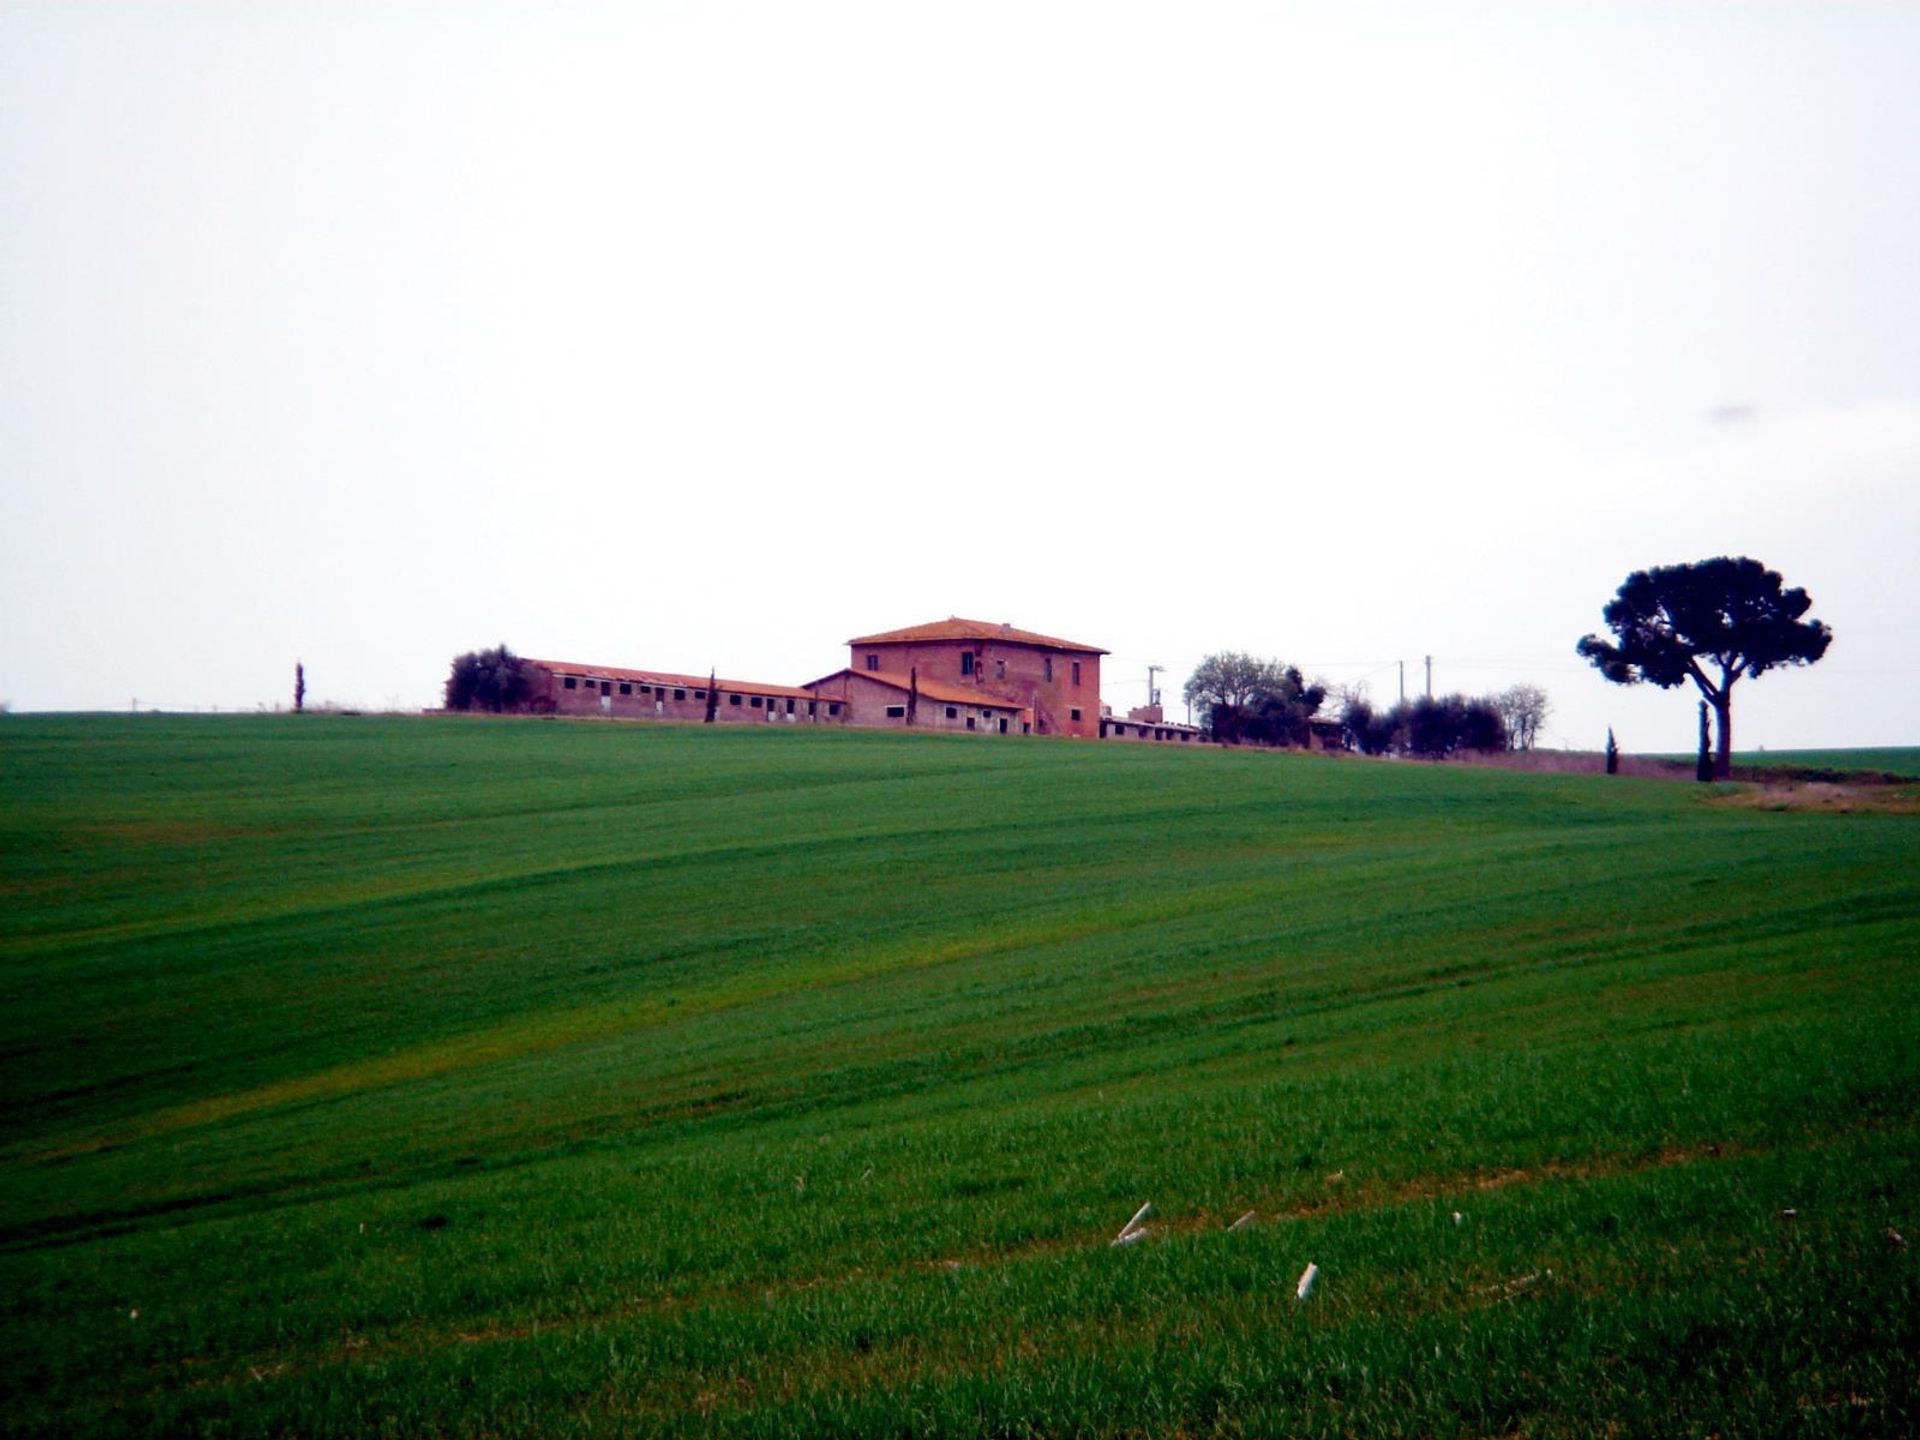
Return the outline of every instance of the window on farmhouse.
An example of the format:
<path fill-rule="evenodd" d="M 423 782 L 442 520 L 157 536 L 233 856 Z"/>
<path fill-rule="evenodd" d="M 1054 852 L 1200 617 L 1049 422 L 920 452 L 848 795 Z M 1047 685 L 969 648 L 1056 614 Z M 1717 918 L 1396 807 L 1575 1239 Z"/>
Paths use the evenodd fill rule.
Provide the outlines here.
<path fill-rule="evenodd" d="M 795 705 L 794 698 L 788 697 L 785 703 L 785 712 L 789 714 L 794 713 Z"/>
<path fill-rule="evenodd" d="M 740 706 L 742 703 L 742 697 L 738 694 L 729 694 L 728 701 L 731 706 Z"/>
<path fill-rule="evenodd" d="M 975 673 L 975 655 L 971 652 L 961 652 L 961 675 L 970 676 Z"/>
<path fill-rule="evenodd" d="M 841 707 L 839 702 L 829 702 L 829 713 L 830 717 L 839 715 Z"/>
<path fill-rule="evenodd" d="M 1082 713 L 1079 708 L 1074 708 L 1070 710 L 1070 718 L 1076 722 L 1081 719 Z"/>
<path fill-rule="evenodd" d="M 958 714 L 957 707 L 951 706 L 945 707 L 945 717 L 949 719 L 956 718 Z"/>
<path fill-rule="evenodd" d="M 903 705 L 890 705 L 886 707 L 886 716 L 889 718 L 904 718 L 906 713 L 906 707 Z"/>
<path fill-rule="evenodd" d="M 569 676 L 564 678 L 564 688 L 570 690 L 577 689 L 578 682 L 576 677 Z"/>
<path fill-rule="evenodd" d="M 619 693 L 622 695 L 630 695 L 632 692 L 632 685 L 628 682 L 621 682 L 619 686 Z"/>
<path fill-rule="evenodd" d="M 706 690 L 694 690 L 694 698 L 701 700 L 706 699 Z M 676 692 L 676 698 L 681 698 L 680 692 Z"/>
<path fill-rule="evenodd" d="M 1043 657 L 1043 675 L 1045 680 L 1050 682 L 1054 679 L 1053 672 L 1053 662 L 1051 656 Z"/>
<path fill-rule="evenodd" d="M 866 657 L 866 669 L 870 671 L 878 671 L 880 667 L 879 664 L 879 656 L 874 653 L 869 653 Z"/>
<path fill-rule="evenodd" d="M 752 696 L 750 702 L 751 708 L 760 708 L 762 704 L 762 699 L 758 696 Z"/>
<path fill-rule="evenodd" d="M 1071 667 L 1071 684 L 1077 688 L 1081 682 L 1081 662 L 1072 662 Z"/>
<path fill-rule="evenodd" d="M 602 680 L 599 684 L 599 690 L 602 695 L 606 695 L 611 693 L 611 682 Z"/>
<path fill-rule="evenodd" d="M 995 661 L 995 678 L 1003 680 L 1006 678 L 1006 663 L 1004 659 L 999 659 Z"/>
<path fill-rule="evenodd" d="M 673 692 L 673 698 L 678 701 L 684 701 L 687 697 L 686 692 L 684 688 L 675 688 Z"/>

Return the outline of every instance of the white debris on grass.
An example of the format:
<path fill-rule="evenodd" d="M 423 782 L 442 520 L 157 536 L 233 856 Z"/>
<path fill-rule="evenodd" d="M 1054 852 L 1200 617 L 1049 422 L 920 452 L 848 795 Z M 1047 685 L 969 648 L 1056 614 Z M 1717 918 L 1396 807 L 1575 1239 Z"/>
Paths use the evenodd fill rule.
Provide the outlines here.
<path fill-rule="evenodd" d="M 1307 1299 L 1315 1283 L 1318 1273 L 1317 1263 L 1310 1262 L 1303 1272 L 1296 1286 L 1296 1299 L 1302 1301 Z"/>
<path fill-rule="evenodd" d="M 1129 1243 L 1145 1233 L 1140 1223 L 1153 1207 L 1150 1201 L 1141 1205 L 1111 1243 L 1115 1246 Z"/>

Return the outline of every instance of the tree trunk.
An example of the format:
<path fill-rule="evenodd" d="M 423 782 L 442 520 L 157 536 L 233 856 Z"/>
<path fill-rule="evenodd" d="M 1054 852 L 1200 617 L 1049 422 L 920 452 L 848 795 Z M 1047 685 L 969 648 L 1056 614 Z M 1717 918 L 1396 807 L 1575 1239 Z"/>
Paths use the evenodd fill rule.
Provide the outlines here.
<path fill-rule="evenodd" d="M 1714 766 L 1710 748 L 1709 704 L 1704 698 L 1698 703 L 1699 727 L 1696 767 L 1696 781 L 1709 784 L 1714 777 Z"/>
<path fill-rule="evenodd" d="M 1720 780 L 1730 780 L 1731 767 L 1732 732 L 1730 687 L 1721 690 L 1713 702 L 1717 723 L 1717 739 L 1715 769 L 1715 777 Z"/>

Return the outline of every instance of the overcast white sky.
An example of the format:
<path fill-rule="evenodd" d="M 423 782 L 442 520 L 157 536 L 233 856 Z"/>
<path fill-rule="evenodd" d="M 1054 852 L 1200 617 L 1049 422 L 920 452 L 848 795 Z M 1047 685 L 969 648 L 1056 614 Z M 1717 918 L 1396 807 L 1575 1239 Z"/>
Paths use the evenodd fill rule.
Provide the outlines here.
<path fill-rule="evenodd" d="M 523 654 L 800 682 L 843 665 L 848 636 L 960 613 L 1108 646 L 1105 699 L 1141 704 L 1149 661 L 1169 666 L 1168 698 L 1207 650 L 1273 654 L 1393 699 L 1398 659 L 1445 691 L 1539 682 L 1554 700 L 1547 742 L 1687 750 L 1695 696 L 1611 688 L 1572 654 L 1628 570 L 1725 553 L 1755 555 L 1810 590 L 1837 638 L 1824 663 L 1743 686 L 1735 707 L 1741 748 L 1920 742 L 1920 6 L 1001 4 L 0 3 L 0 697 L 19 709 L 247 707 L 289 701 L 296 657 L 318 702 L 431 705 L 453 653 L 504 641 Z"/>

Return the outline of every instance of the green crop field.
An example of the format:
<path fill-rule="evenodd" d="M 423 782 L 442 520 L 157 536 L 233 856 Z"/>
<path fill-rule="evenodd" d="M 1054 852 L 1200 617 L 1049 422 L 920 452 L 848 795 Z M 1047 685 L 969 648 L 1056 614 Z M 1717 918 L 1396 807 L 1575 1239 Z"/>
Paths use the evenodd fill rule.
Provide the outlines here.
<path fill-rule="evenodd" d="M 18 1435 L 1914 1435 L 1920 1428 L 1920 816 L 1759 810 L 1695 784 L 1077 742 L 515 720 L 0 717 L 1 1427 Z M 1145 1201 L 1145 1237 L 1110 1243 Z"/>
<path fill-rule="evenodd" d="M 1887 748 L 1883 747 L 1821 750 L 1791 750 L 1742 753 L 1733 758 L 1737 766 L 1764 769 L 1779 768 L 1832 771 L 1837 773 L 1866 772 L 1920 779 L 1920 747 Z"/>

